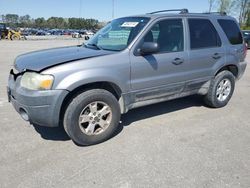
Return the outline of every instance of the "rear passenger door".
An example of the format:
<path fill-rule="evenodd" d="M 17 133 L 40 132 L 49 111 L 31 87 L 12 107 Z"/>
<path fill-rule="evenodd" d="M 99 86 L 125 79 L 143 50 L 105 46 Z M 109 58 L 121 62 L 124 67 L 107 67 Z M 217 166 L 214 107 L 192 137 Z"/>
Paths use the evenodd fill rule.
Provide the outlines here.
<path fill-rule="evenodd" d="M 222 44 L 220 37 L 211 20 L 207 18 L 189 18 L 187 19 L 189 34 L 189 52 L 190 73 L 189 71 L 190 79 L 187 83 L 187 88 L 191 90 L 193 89 L 197 89 L 201 86 L 207 81 L 210 80 L 213 75 L 213 71 L 218 64 L 223 64 L 225 60 L 225 49 Z"/>

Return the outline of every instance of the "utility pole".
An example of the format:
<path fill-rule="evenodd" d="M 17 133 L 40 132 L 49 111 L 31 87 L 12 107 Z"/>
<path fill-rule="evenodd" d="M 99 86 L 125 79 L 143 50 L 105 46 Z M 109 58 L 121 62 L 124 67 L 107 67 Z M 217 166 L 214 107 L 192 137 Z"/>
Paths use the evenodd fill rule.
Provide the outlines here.
<path fill-rule="evenodd" d="M 112 0 L 112 19 L 114 19 L 114 6 L 115 2 L 114 1 L 116 0 Z"/>
<path fill-rule="evenodd" d="M 79 9 L 79 18 L 83 17 L 82 16 L 81 13 L 82 15 L 82 0 L 80 0 L 79 3 L 80 4 Z"/>
<path fill-rule="evenodd" d="M 82 0 L 79 0 L 80 5 L 79 10 L 79 21 L 81 19 L 82 15 Z M 78 38 L 78 45 L 82 44 L 81 43 L 79 35 Z"/>

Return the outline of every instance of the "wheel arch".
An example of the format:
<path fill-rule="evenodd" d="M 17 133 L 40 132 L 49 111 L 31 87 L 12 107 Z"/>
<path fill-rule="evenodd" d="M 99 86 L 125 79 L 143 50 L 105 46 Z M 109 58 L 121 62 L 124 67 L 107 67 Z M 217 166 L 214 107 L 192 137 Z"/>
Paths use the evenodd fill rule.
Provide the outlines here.
<path fill-rule="evenodd" d="M 119 101 L 122 97 L 122 89 L 116 84 L 112 82 L 106 81 L 101 81 L 99 82 L 95 82 L 84 84 L 75 88 L 68 93 L 64 99 L 61 106 L 60 111 L 60 120 L 62 124 L 62 122 L 65 111 L 70 103 L 74 97 L 85 91 L 93 89 L 103 89 L 108 91 L 113 94 L 119 103 L 119 104 L 121 108 L 123 104 Z"/>
<path fill-rule="evenodd" d="M 219 74 L 221 72 L 225 70 L 229 71 L 236 77 L 234 78 L 238 78 L 239 74 L 239 70 L 237 66 L 232 64 L 228 65 L 226 65 L 220 68 L 215 74 L 215 76 Z"/>

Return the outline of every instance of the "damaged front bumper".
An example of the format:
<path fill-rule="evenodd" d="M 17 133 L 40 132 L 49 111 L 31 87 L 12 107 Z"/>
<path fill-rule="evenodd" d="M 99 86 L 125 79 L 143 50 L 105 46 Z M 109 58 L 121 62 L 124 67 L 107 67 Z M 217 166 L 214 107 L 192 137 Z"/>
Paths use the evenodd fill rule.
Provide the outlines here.
<path fill-rule="evenodd" d="M 9 102 L 11 102 L 15 109 L 21 116 L 24 120 L 28 121 L 33 124 L 50 127 L 54 127 L 59 126 L 60 118 L 60 112 L 64 99 L 69 92 L 66 90 L 45 90 L 41 91 L 37 90 L 29 90 L 20 86 L 20 82 L 21 80 L 22 74 L 16 74 L 11 70 L 9 77 L 7 89 L 7 93 Z"/>

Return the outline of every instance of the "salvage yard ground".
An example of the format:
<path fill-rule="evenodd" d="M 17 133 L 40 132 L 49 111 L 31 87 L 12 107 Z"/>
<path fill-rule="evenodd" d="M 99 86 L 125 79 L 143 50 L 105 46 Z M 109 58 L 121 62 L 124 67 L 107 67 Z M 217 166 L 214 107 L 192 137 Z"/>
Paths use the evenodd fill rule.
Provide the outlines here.
<path fill-rule="evenodd" d="M 61 46 L 78 45 L 77 40 L 44 40 L 40 41 L 0 41 L 0 168 L 0 187 L 84 187 L 120 188 L 145 187 L 178 187 L 189 188 L 215 187 L 250 188 L 250 182 L 250 66 L 248 66 L 244 77 L 237 83 L 235 93 L 231 101 L 227 107 L 220 109 L 211 109 L 204 106 L 201 97 L 193 96 L 181 99 L 132 110 L 127 114 L 122 116 L 122 123 L 124 127 L 119 134 L 107 142 L 92 147 L 79 147 L 72 142 L 61 128 L 51 128 L 35 127 L 22 120 L 7 101 L 6 88 L 8 75 L 16 56 L 23 53 L 36 50 Z M 250 63 L 250 53 L 247 58 Z"/>

